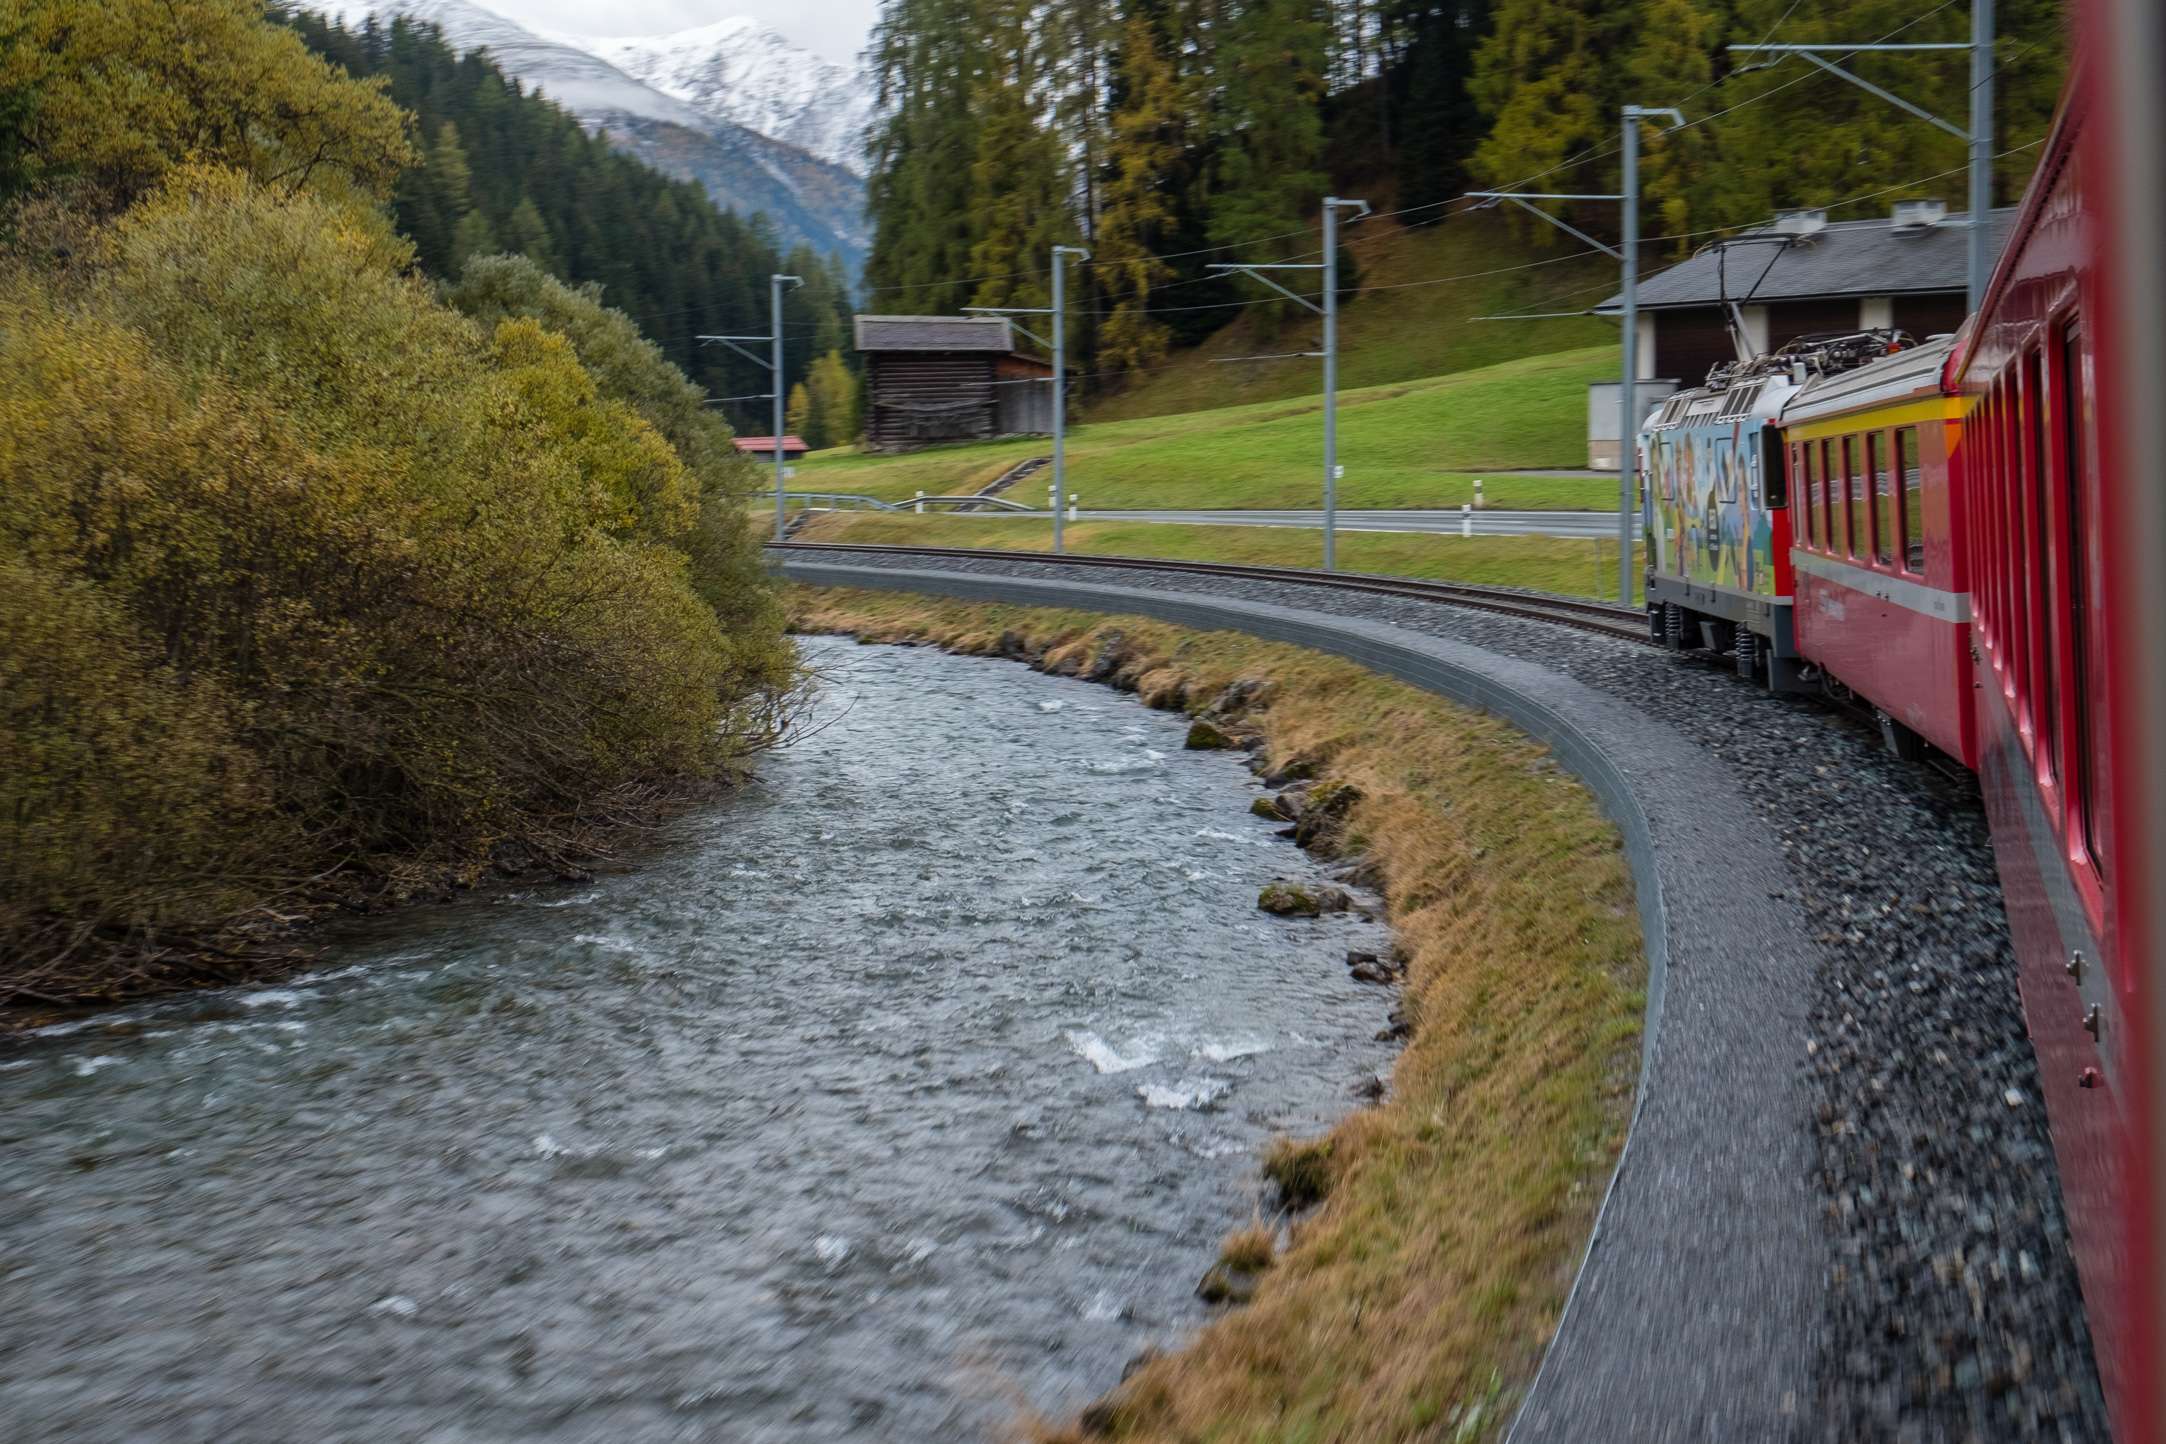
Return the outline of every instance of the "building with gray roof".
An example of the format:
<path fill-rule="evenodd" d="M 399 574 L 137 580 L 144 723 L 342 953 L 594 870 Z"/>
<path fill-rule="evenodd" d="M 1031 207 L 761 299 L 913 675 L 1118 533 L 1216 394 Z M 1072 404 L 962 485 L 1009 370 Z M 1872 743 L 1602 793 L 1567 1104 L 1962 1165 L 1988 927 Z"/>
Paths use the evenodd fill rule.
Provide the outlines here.
<path fill-rule="evenodd" d="M 1642 378 L 1669 377 L 1688 387 L 1699 383 L 1710 366 L 1736 356 L 1725 317 L 1725 305 L 1734 306 L 1753 348 L 1762 354 L 1800 335 L 1892 327 L 1922 337 L 1955 331 L 1966 315 L 1966 255 L 1969 216 L 1932 201 L 1905 201 L 1884 218 L 1829 222 L 1824 211 L 1793 211 L 1640 282 L 1639 367 Z M 1989 252 L 1999 253 L 2016 212 L 2005 207 L 1987 213 Z M 1620 315 L 1622 296 L 1613 296 L 1595 308 L 1597 314 Z"/>

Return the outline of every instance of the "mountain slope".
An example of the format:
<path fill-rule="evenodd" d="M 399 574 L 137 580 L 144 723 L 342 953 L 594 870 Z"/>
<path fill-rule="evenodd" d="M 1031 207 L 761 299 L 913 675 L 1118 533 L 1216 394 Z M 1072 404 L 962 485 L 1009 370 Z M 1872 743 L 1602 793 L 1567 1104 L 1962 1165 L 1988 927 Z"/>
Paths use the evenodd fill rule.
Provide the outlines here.
<path fill-rule="evenodd" d="M 871 86 L 864 76 L 791 45 L 785 38 L 748 18 L 740 17 L 665 35 L 609 38 L 560 37 L 712 120 L 726 122 L 784 142 L 860 175 L 864 171 L 863 136 L 874 110 Z"/>
<path fill-rule="evenodd" d="M 326 6 L 331 15 L 352 27 L 370 15 L 401 16 L 437 26 L 457 49 L 484 49 L 504 71 L 559 103 L 591 130 L 606 132 L 614 143 L 671 176 L 698 181 L 720 205 L 741 214 L 766 213 L 785 245 L 801 241 L 858 267 L 869 243 L 862 181 L 853 173 L 803 150 L 669 96 L 573 43 L 543 37 L 469 0 L 346 0 Z"/>

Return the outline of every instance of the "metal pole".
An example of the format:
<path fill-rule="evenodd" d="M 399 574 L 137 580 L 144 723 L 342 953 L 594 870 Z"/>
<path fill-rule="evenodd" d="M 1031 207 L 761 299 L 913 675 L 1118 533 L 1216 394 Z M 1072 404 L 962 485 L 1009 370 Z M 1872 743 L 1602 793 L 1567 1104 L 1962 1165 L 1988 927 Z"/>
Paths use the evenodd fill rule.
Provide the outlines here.
<path fill-rule="evenodd" d="M 1638 220 L 1638 156 L 1640 108 L 1629 104 L 1623 110 L 1622 161 L 1622 369 L 1620 402 L 1619 599 L 1622 605 L 1630 605 L 1632 574 L 1632 528 L 1637 474 L 1636 431 L 1637 316 Z"/>
<path fill-rule="evenodd" d="M 1994 0 L 1972 0 L 1971 73 L 1969 143 L 1969 193 L 1970 227 L 1967 256 L 1967 308 L 1974 313 L 1982 306 L 1989 279 L 1991 260 L 1988 251 L 1988 217 L 1991 206 L 1995 75 L 1994 31 L 1995 25 Z"/>
<path fill-rule="evenodd" d="M 1052 550 L 1058 555 L 1064 551 L 1063 509 L 1065 462 L 1065 330 L 1062 247 L 1055 246 L 1051 254 L 1053 401 L 1053 474 L 1050 503 L 1053 516 Z"/>
<path fill-rule="evenodd" d="M 1337 423 L 1336 408 L 1337 363 L 1337 286 L 1336 245 L 1338 197 L 1326 196 L 1322 209 L 1323 281 L 1322 310 L 1324 456 L 1322 566 L 1326 572 L 1335 570 L 1335 543 Z"/>
<path fill-rule="evenodd" d="M 786 505 L 785 450 L 783 440 L 785 420 L 785 397 L 783 347 L 783 283 L 786 277 L 775 273 L 771 278 L 771 363 L 773 406 L 773 428 L 775 507 L 775 541 L 780 542 L 786 538 Z"/>
<path fill-rule="evenodd" d="M 1056 245 L 1051 251 L 1052 287 L 1053 429 L 1053 479 L 1051 483 L 1053 520 L 1053 549 L 1056 554 L 1064 551 L 1065 445 L 1065 305 L 1063 256 L 1073 256 L 1087 261 L 1090 253 L 1082 247 Z"/>

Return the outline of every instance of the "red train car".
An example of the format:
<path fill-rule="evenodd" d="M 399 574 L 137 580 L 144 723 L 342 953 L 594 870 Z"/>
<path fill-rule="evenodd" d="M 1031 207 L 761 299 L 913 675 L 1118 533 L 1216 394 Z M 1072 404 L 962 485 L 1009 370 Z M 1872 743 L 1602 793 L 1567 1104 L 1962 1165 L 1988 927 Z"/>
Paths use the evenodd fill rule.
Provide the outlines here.
<path fill-rule="evenodd" d="M 2166 536 L 2166 7 L 2153 0 L 2088 0 L 2076 10 L 2076 60 L 2063 105 L 1982 306 L 1958 336 L 1809 384 L 1781 413 L 1790 488 L 1798 654 L 1837 690 L 1870 701 L 1899 751 L 1922 739 L 1977 770 L 1985 797 L 2096 1350 L 2117 1440 L 2166 1441 L 2166 912 Z"/>
<path fill-rule="evenodd" d="M 2166 377 L 2129 353 L 2132 290 L 2146 265 L 2116 243 L 2111 204 L 2158 205 L 2157 128 L 2141 129 L 2100 42 L 2132 20 L 2156 33 L 2157 13 L 2114 1 L 2083 15 L 2076 73 L 1993 281 L 1947 374 L 1965 412 L 1954 461 L 1965 503 L 1960 534 L 1972 575 L 1976 764 L 1987 805 L 2097 1353 L 2118 1437 L 2154 1441 L 2166 1428 L 2162 1332 L 2159 1068 L 2161 964 L 2155 930 L 2160 893 L 2156 800 L 2160 740 L 2158 600 L 2150 591 L 2164 557 L 2133 546 L 2159 510 L 2158 456 L 2135 443 L 2139 428 L 2155 425 Z M 2156 309 L 2146 325 L 2138 346 L 2157 346 Z"/>
<path fill-rule="evenodd" d="M 1792 502 L 1793 615 L 1799 656 L 1836 689 L 1872 702 L 1891 749 L 1914 754 L 1921 740 L 1972 766 L 1976 750 L 1971 659 L 1970 559 L 1962 545 L 1965 495 L 1956 458 L 1962 407 L 1942 379 L 1955 343 L 1942 337 L 1858 369 L 1815 379 L 1784 407 L 1782 422 Z"/>

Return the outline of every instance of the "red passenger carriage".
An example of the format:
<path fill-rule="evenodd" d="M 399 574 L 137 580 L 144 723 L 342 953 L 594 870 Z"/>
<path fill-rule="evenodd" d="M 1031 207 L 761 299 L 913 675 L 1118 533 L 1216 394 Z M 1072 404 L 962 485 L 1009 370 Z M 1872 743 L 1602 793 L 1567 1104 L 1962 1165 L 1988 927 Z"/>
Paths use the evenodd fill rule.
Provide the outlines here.
<path fill-rule="evenodd" d="M 1782 422 L 1791 482 L 1795 625 L 1799 655 L 1839 691 L 1871 702 L 1890 746 L 1907 756 L 1923 741 L 1970 765 L 1976 760 L 1970 652 L 1969 559 L 1961 545 L 1964 493 L 1956 460 L 1961 407 L 1942 385 L 1954 342 L 1944 337 L 1854 371 L 1825 376 L 1805 388 L 1784 410 Z"/>
<path fill-rule="evenodd" d="M 2166 1353 L 2162 1353 L 2159 1061 L 2160 1021 L 2158 770 L 2162 748 L 2157 580 L 2162 556 L 2136 545 L 2160 519 L 2159 457 L 2134 443 L 2166 402 L 2166 378 L 2121 349 L 2134 321 L 2155 353 L 2158 334 L 2156 254 L 2137 265 L 2112 232 L 2110 199 L 2159 205 L 2158 138 L 2110 81 L 2110 49 L 2080 44 L 2078 67 L 2002 261 L 1946 377 L 1965 414 L 1953 460 L 1965 505 L 1955 534 L 1971 565 L 1976 765 L 1985 796 L 2099 1364 L 2119 1438 L 2155 1441 L 2166 1428 Z M 2129 20 L 2156 29 L 2155 7 L 2099 4 L 2085 19 L 2095 43 Z"/>

